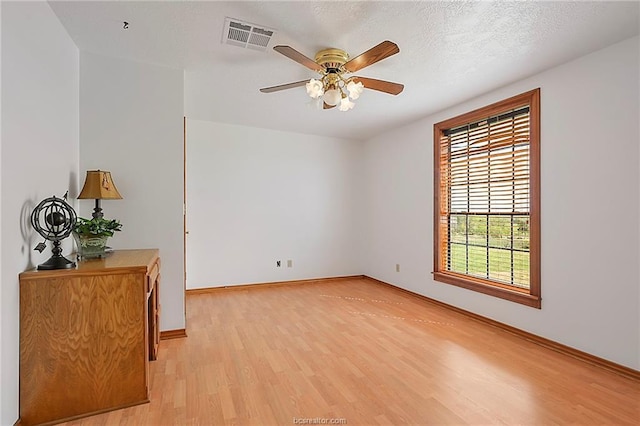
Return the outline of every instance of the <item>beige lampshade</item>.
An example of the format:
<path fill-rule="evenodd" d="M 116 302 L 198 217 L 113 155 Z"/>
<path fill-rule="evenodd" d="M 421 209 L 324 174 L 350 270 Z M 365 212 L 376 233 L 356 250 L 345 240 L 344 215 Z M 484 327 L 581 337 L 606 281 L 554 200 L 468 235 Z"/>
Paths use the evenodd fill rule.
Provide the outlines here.
<path fill-rule="evenodd" d="M 98 170 L 91 171 L 87 171 L 84 185 L 81 192 L 78 197 L 78 199 L 121 199 L 123 198 L 118 191 L 113 182 L 110 172 Z"/>

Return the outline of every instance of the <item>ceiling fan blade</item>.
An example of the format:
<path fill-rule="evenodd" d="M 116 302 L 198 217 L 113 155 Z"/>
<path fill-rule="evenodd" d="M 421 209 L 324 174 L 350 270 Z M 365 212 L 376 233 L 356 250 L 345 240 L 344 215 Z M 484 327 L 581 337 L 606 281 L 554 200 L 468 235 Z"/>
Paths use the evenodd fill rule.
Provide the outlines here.
<path fill-rule="evenodd" d="M 318 64 L 314 61 L 289 46 L 282 45 L 278 45 L 273 48 L 277 52 L 297 62 L 312 70 L 320 72 L 324 72 L 325 68 Z"/>
<path fill-rule="evenodd" d="M 403 84 L 369 78 L 361 77 L 353 77 L 352 80 L 356 82 L 362 82 L 365 88 L 379 91 L 394 95 L 397 95 L 402 92 L 404 88 Z"/>
<path fill-rule="evenodd" d="M 363 68 L 373 64 L 393 55 L 399 53 L 399 47 L 394 43 L 388 40 L 383 42 L 347 62 L 344 66 L 345 69 L 350 72 L 355 72 Z"/>
<path fill-rule="evenodd" d="M 304 80 L 302 81 L 294 82 L 286 84 L 275 86 L 268 87 L 260 89 L 260 92 L 265 93 L 270 93 L 293 88 L 298 87 L 304 86 L 309 80 Z"/>

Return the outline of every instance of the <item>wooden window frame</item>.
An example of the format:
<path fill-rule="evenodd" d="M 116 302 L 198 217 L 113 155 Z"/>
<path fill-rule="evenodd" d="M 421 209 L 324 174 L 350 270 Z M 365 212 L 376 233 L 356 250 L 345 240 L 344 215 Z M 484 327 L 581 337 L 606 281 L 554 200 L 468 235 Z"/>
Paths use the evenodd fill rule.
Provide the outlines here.
<path fill-rule="evenodd" d="M 434 124 L 434 269 L 433 276 L 435 281 L 453 285 L 539 309 L 541 308 L 540 264 L 540 88 L 532 90 L 444 121 Z M 530 257 L 529 265 L 530 271 L 529 289 L 522 289 L 494 281 L 460 273 L 444 270 L 442 259 L 442 245 L 447 243 L 442 241 L 441 224 L 441 195 L 445 191 L 444 183 L 441 182 L 440 161 L 440 141 L 444 131 L 495 116 L 522 106 L 529 104 L 530 126 L 529 156 L 530 160 L 529 189 Z"/>

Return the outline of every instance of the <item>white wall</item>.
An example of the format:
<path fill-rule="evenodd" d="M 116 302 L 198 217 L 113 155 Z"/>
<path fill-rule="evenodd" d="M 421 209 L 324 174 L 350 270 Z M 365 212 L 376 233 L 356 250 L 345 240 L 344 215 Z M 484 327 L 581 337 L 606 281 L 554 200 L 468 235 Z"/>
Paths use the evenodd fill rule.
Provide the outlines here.
<path fill-rule="evenodd" d="M 160 295 L 162 307 L 160 324 L 161 330 L 185 329 L 184 294 L 183 226 L 182 206 L 183 198 L 183 71 L 81 52 L 80 59 L 80 167 L 82 183 L 86 170 L 99 169 L 110 171 L 117 187 L 124 199 L 103 201 L 102 206 L 106 218 L 118 218 L 123 224 L 123 230 L 109 240 L 109 245 L 117 249 L 134 248 L 159 248 L 162 261 Z M 92 200 L 80 200 L 80 213 L 89 218 L 94 205 Z"/>
<path fill-rule="evenodd" d="M 12 425 L 18 418 L 19 314 L 19 289 L 18 274 L 44 261 L 51 256 L 50 246 L 42 255 L 32 249 L 42 238 L 31 229 L 29 216 L 34 206 L 44 198 L 54 195 L 61 196 L 68 190 L 73 202 L 78 192 L 78 179 L 79 55 L 78 50 L 46 2 L 11 3 L 1 2 L 2 12 L 2 69 L 1 192 L 2 196 L 1 229 L 1 274 L 0 278 L 2 339 L 1 352 L 1 402 L 0 425 Z M 69 238 L 66 243 L 67 254 L 71 247 Z"/>
<path fill-rule="evenodd" d="M 639 216 L 639 80 L 639 41 L 636 37 L 490 93 L 368 141 L 365 152 L 367 230 L 365 274 L 632 368 L 640 369 L 640 331 Z M 541 107 L 542 309 L 538 310 L 434 281 L 431 276 L 433 265 L 433 123 L 446 119 L 537 87 L 541 87 Z M 394 272 L 395 263 L 401 263 L 401 273 Z"/>
<path fill-rule="evenodd" d="M 360 260 L 361 166 L 362 142 L 292 133 L 188 119 L 187 128 L 187 202 L 188 236 L 187 288 L 196 288 L 361 274 Z M 276 267 L 276 260 L 282 260 L 282 267 Z M 286 260 L 292 260 L 292 268 L 287 267 Z"/>
<path fill-rule="evenodd" d="M 2 350 L 0 350 L 0 401 L 3 401 L 3 394 L 4 384 L 5 384 L 2 372 L 3 368 L 3 361 Z M 2 292 L 0 289 L 0 343 L 2 340 L 2 322 L 3 313 Z M 0 183 L 0 242 L 2 242 L 2 186 Z M 0 243 L 0 286 L 2 285 L 2 244 Z M 0 135 L 0 177 L 2 177 L 2 138 Z M 0 425 L 5 417 L 4 412 L 5 412 L 0 403 Z M 0 129 L 2 129 L 2 102 L 0 102 Z M 0 4 L 0 30 L 2 23 L 2 7 Z M 2 96 L 2 85 L 0 82 L 0 99 Z M 2 68 L 2 58 L 0 54 L 0 71 Z M 0 31 L 0 43 L 1 45 L 2 35 Z M 12 382 L 10 382 L 11 387 L 14 387 Z"/>

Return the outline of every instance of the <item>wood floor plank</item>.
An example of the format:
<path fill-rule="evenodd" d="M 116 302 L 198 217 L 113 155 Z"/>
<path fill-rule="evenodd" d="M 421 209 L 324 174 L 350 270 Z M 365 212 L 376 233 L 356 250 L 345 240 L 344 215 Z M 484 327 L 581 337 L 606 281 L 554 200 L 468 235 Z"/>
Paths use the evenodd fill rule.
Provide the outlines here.
<path fill-rule="evenodd" d="M 187 295 L 188 338 L 161 341 L 158 360 L 151 364 L 151 403 L 69 422 L 68 425 L 291 425 L 295 419 L 343 419 L 348 425 L 425 424 L 633 425 L 640 424 L 640 382 L 582 362 L 466 316 L 363 278 L 289 286 L 249 287 L 239 290 Z"/>

